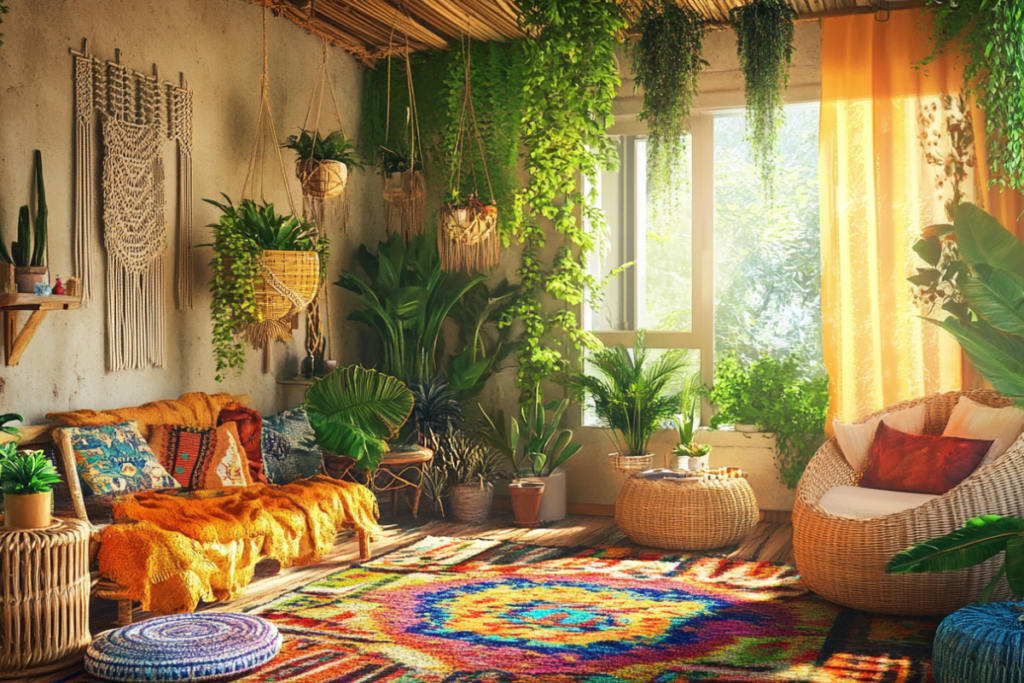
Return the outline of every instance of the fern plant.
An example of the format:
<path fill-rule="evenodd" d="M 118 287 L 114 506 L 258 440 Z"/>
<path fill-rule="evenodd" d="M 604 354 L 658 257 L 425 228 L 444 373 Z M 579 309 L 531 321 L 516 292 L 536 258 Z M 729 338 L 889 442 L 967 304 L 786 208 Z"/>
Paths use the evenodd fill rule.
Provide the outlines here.
<path fill-rule="evenodd" d="M 52 486 L 60 482 L 61 478 L 56 468 L 46 457 L 43 451 L 28 451 L 21 453 L 13 452 L 13 444 L 9 444 L 0 462 L 0 487 L 6 495 L 27 495 L 50 492 Z"/>
<path fill-rule="evenodd" d="M 310 159 L 336 161 L 344 164 L 351 170 L 363 168 L 365 164 L 355 148 L 355 141 L 347 139 L 341 130 L 331 132 L 325 136 L 318 130 L 311 132 L 301 128 L 299 134 L 288 136 L 282 147 L 294 150 L 299 160 Z"/>

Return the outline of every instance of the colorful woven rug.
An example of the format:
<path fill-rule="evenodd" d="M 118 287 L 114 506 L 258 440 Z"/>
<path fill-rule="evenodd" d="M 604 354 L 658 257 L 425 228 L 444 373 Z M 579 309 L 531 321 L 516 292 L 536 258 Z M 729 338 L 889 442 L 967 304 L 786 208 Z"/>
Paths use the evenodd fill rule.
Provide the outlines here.
<path fill-rule="evenodd" d="M 275 624 L 284 636 L 283 652 L 270 664 L 241 680 L 250 683 L 290 681 L 372 683 L 489 683 L 506 682 L 581 683 L 655 683 L 781 681 L 812 683 L 852 682 L 921 683 L 932 681 L 929 658 L 936 620 L 872 616 L 838 607 L 810 593 L 791 567 L 759 562 L 732 561 L 722 557 L 659 555 L 621 548 L 573 549 L 428 537 L 415 545 L 310 584 L 252 611 Z"/>

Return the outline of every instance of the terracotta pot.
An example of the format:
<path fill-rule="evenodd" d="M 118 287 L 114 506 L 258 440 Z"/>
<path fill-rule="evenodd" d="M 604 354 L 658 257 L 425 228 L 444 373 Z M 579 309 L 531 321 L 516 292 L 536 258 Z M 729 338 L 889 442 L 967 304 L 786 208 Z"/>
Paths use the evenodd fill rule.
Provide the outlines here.
<path fill-rule="evenodd" d="M 48 283 L 48 267 L 15 267 L 15 279 L 18 292 L 26 294 L 35 294 L 34 287 L 36 283 Z"/>
<path fill-rule="evenodd" d="M 51 523 L 52 491 L 51 492 L 32 494 L 5 494 L 4 499 L 4 528 L 15 530 L 40 529 L 49 527 Z"/>
<path fill-rule="evenodd" d="M 450 491 L 449 496 L 455 521 L 464 524 L 483 524 L 488 520 L 492 506 L 493 496 L 493 487 L 490 483 L 481 488 L 477 483 L 470 483 L 453 486 Z"/>
<path fill-rule="evenodd" d="M 539 514 L 542 495 L 545 487 L 544 483 L 530 479 L 521 479 L 511 483 L 509 487 L 516 526 L 528 528 L 536 528 L 540 522 Z"/>

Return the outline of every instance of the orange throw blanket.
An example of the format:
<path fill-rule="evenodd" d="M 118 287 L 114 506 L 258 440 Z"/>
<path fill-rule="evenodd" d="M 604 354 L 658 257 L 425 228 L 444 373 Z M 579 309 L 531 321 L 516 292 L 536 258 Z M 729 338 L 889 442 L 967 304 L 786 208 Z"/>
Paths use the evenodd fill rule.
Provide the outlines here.
<path fill-rule="evenodd" d="M 380 537 L 377 502 L 372 492 L 360 485 L 320 476 L 282 486 L 258 484 L 242 488 L 226 489 L 226 496 L 194 498 L 151 492 L 130 495 L 113 506 L 114 517 L 119 523 L 104 528 L 98 556 L 100 574 L 126 588 L 130 597 L 145 609 L 162 615 L 194 611 L 199 601 L 229 600 L 239 596 L 252 580 L 256 563 L 263 558 L 277 559 L 283 567 L 316 563 L 333 545 L 338 529 L 353 528 L 359 536 L 361 556 L 368 556 L 370 541 Z"/>
<path fill-rule="evenodd" d="M 190 392 L 174 400 L 164 400 L 147 403 L 141 406 L 102 411 L 88 410 L 49 413 L 46 417 L 56 421 L 63 426 L 79 427 L 88 426 L 105 426 L 131 420 L 136 421 L 145 436 L 151 425 L 183 425 L 200 429 L 211 429 L 216 427 L 218 415 L 223 407 L 238 400 L 236 396 L 226 393 L 210 395 L 199 392 Z"/>

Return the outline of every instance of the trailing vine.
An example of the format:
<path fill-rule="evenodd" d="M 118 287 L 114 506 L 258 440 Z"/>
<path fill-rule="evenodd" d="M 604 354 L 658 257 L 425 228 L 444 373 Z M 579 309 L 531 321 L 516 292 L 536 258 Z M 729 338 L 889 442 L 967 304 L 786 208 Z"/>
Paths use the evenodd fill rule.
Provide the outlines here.
<path fill-rule="evenodd" d="M 1024 33 L 1024 3 L 1014 0 L 960 0 L 956 2 L 929 0 L 930 11 L 934 13 L 934 48 L 932 54 L 922 62 L 928 64 L 941 54 L 947 45 L 954 44 L 958 53 L 968 56 L 964 67 L 965 93 L 975 97 L 979 107 L 985 112 L 989 162 L 992 172 L 992 184 L 1006 185 L 1015 190 L 1024 189 L 1024 52 L 1021 48 L 1021 37 Z"/>
<path fill-rule="evenodd" d="M 520 0 L 520 26 L 529 37 L 525 47 L 525 102 L 522 133 L 530 182 L 515 198 L 515 235 L 523 245 L 522 262 L 518 271 L 524 295 L 502 321 L 506 326 L 519 319 L 524 325 L 524 336 L 519 348 L 519 385 L 526 390 L 568 364 L 559 348 L 566 339 L 577 348 L 599 346 L 598 340 L 581 328 L 575 312 L 567 307 L 545 313 L 540 293 L 544 292 L 572 307 L 582 302 L 586 291 L 597 292 L 602 284 L 586 273 L 586 260 L 608 228 L 594 185 L 586 193 L 577 186 L 577 173 L 594 182 L 602 169 L 615 169 L 617 161 L 614 145 L 606 131 L 613 123 L 612 104 L 620 82 L 614 54 L 617 33 L 626 25 L 616 4 L 610 0 Z M 543 220 L 548 220 L 562 239 L 549 263 L 541 255 L 548 239 Z"/>
<path fill-rule="evenodd" d="M 784 97 L 789 81 L 789 71 L 793 57 L 796 13 L 788 0 L 752 0 L 748 5 L 731 8 L 730 15 L 737 38 L 737 48 L 741 69 L 745 77 L 747 139 L 751 143 L 754 162 L 759 169 L 765 194 L 770 200 L 772 194 L 779 131 L 784 121 Z"/>
<path fill-rule="evenodd" d="M 647 173 L 652 182 L 652 196 L 655 215 L 674 199 L 685 185 L 686 173 L 681 163 L 685 150 L 687 129 L 693 98 L 697 92 L 699 73 L 709 64 L 703 57 L 703 42 L 706 32 L 704 19 L 700 13 L 679 5 L 673 0 L 655 0 L 643 5 L 634 25 L 639 37 L 627 42 L 626 48 L 635 78 L 635 89 L 643 87 L 644 97 L 641 111 L 638 118 L 647 122 Z"/>

